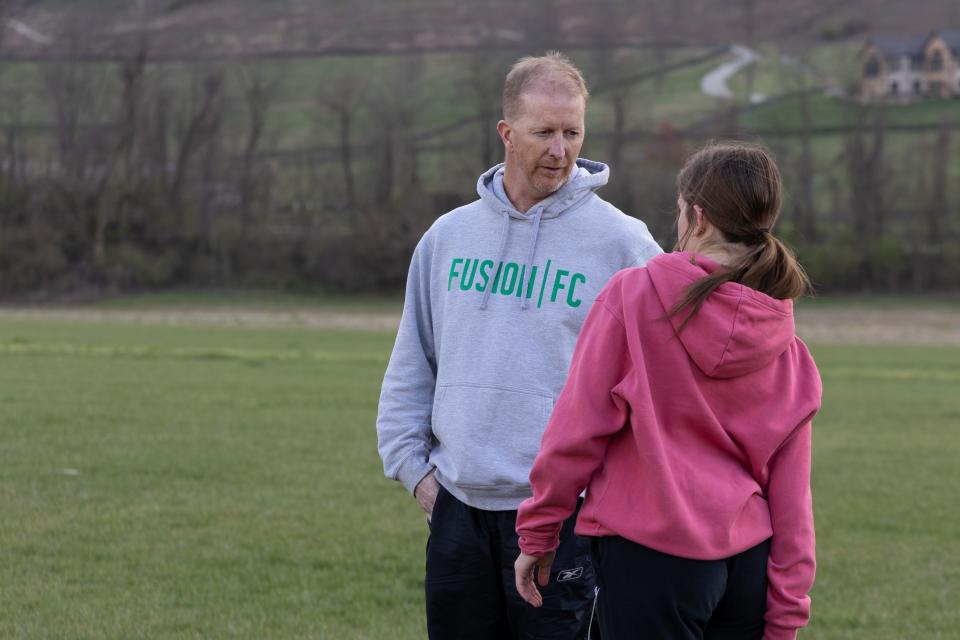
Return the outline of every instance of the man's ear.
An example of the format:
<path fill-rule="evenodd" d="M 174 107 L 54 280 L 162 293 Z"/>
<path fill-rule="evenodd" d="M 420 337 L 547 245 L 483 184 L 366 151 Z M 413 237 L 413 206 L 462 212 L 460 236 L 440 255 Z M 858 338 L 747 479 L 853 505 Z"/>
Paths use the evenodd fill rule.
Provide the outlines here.
<path fill-rule="evenodd" d="M 505 120 L 500 120 L 497 124 L 497 131 L 507 151 L 512 150 L 512 135 L 513 133 L 511 125 Z"/>

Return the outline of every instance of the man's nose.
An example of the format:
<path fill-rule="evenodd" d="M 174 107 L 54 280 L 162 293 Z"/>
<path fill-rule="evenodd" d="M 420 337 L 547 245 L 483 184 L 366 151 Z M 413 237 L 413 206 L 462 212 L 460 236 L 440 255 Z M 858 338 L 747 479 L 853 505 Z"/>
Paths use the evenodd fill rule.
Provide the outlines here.
<path fill-rule="evenodd" d="M 564 156 L 564 149 L 562 136 L 558 135 L 551 138 L 548 152 L 552 157 L 561 158 Z"/>

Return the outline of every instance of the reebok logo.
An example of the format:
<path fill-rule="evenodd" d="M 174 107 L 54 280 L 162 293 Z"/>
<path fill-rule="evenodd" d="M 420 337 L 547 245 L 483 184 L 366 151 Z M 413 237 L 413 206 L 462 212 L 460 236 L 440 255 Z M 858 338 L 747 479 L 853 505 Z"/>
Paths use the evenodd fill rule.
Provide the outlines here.
<path fill-rule="evenodd" d="M 581 577 L 583 572 L 583 566 L 565 570 L 559 572 L 557 576 L 557 582 L 564 582 L 573 580 L 577 579 Z"/>

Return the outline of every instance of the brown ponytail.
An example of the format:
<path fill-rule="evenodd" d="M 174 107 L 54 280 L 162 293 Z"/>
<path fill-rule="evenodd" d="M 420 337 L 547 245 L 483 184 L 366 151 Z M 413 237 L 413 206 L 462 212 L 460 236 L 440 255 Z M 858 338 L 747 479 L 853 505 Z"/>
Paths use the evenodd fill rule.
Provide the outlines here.
<path fill-rule="evenodd" d="M 692 213 L 695 205 L 700 207 L 705 218 L 722 233 L 726 241 L 740 245 L 745 251 L 739 260 L 692 284 L 681 299 L 667 314 L 672 317 L 685 309 L 691 309 L 677 331 L 682 329 L 713 291 L 726 282 L 736 282 L 778 299 L 795 299 L 811 291 L 810 281 L 790 249 L 772 233 L 772 228 L 779 215 L 782 189 L 780 173 L 770 153 L 760 146 L 740 142 L 710 143 L 690 157 L 676 179 L 679 196 L 687 204 L 688 228 L 693 229 Z M 676 248 L 681 249 L 686 240 L 684 236 Z"/>

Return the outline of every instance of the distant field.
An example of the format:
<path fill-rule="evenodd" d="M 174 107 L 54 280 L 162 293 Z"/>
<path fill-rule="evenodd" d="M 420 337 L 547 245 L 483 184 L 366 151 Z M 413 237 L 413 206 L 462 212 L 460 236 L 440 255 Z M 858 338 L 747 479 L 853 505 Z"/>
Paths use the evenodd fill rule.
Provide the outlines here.
<path fill-rule="evenodd" d="M 266 638 L 413 639 L 424 637 L 421 584 L 426 527 L 416 507 L 399 486 L 382 478 L 373 425 L 379 386 L 393 340 L 393 332 L 280 327 L 173 326 L 13 317 L 0 315 L 0 473 L 4 515 L 0 523 L 0 638 Z M 960 579 L 960 512 L 955 508 L 960 447 L 960 347 L 813 345 L 826 386 L 824 410 L 816 423 L 814 480 L 820 568 L 814 593 L 814 621 L 802 638 L 883 640 L 955 638 L 960 619 L 956 604 Z M 191 304 L 190 296 L 167 300 Z"/>

